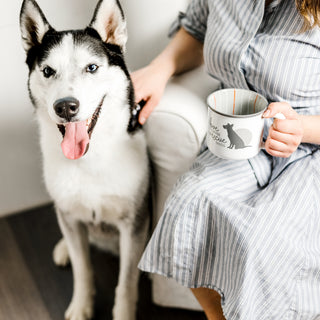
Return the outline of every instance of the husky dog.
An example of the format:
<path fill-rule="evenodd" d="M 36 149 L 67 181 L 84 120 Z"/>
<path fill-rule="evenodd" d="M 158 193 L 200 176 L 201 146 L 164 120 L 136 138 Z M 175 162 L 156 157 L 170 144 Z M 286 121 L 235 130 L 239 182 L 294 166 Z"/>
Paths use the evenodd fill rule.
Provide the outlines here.
<path fill-rule="evenodd" d="M 89 240 L 103 247 L 115 247 L 110 234 L 116 235 L 119 241 L 120 261 L 120 270 L 113 311 L 113 318 L 117 320 L 126 320 L 135 319 L 139 272 L 137 265 L 146 242 L 148 227 L 148 202 L 149 168 L 145 136 L 140 127 L 135 125 L 134 116 L 135 111 L 133 87 L 123 57 L 127 36 L 125 19 L 118 0 L 101 0 L 97 5 L 92 20 L 86 29 L 57 32 L 51 27 L 35 0 L 23 0 L 20 16 L 20 24 L 23 45 L 27 55 L 26 62 L 29 68 L 28 86 L 31 99 L 34 105 L 40 132 L 40 142 L 43 155 L 43 168 L 46 187 L 54 202 L 63 238 L 57 245 L 54 251 L 54 261 L 59 265 L 65 265 L 70 260 L 73 269 L 74 281 L 73 297 L 64 317 L 70 320 L 82 320 L 92 318 L 94 289 L 92 270 L 89 255 Z"/>

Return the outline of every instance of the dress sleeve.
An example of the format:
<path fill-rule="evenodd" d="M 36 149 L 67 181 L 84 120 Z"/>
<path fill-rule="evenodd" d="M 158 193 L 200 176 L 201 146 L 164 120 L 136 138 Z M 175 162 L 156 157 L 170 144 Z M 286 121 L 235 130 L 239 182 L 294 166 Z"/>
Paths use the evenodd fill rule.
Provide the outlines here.
<path fill-rule="evenodd" d="M 208 7 L 208 0 L 191 0 L 187 8 L 185 13 L 180 12 L 178 17 L 173 23 L 170 28 L 169 33 L 170 38 L 182 27 L 190 34 L 197 39 L 203 43 L 207 27 Z"/>

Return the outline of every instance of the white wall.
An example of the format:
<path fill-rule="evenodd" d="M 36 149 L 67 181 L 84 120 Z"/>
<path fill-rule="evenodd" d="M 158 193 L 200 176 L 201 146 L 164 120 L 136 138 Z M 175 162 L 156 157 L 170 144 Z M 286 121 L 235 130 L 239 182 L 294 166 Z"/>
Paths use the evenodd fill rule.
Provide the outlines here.
<path fill-rule="evenodd" d="M 0 1 L 0 68 L 1 72 L 0 85 L 0 216 L 23 210 L 46 203 L 50 201 L 43 184 L 41 170 L 41 157 L 39 148 L 36 124 L 33 117 L 33 108 L 29 100 L 27 90 L 27 68 L 24 63 L 25 57 L 20 41 L 19 24 L 19 13 L 22 0 Z M 185 7 L 186 0 L 121 0 L 127 18 L 129 34 L 127 53 L 127 62 L 131 70 L 142 66 L 149 62 L 163 47 L 167 41 L 166 35 L 170 22 L 177 14 L 178 10 Z M 96 4 L 96 0 L 37 0 L 40 6 L 46 15 L 48 20 L 57 30 L 73 28 L 81 28 L 89 23 Z"/>

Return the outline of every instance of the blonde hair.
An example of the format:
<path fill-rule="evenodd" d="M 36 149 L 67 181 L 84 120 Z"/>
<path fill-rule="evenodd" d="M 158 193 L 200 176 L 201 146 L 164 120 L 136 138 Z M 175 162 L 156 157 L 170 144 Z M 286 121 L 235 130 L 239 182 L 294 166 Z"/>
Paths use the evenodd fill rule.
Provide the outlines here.
<path fill-rule="evenodd" d="M 298 10 L 304 19 L 304 23 L 303 30 L 305 31 L 310 30 L 317 26 L 320 27 L 320 0 L 296 0 L 296 5 Z"/>

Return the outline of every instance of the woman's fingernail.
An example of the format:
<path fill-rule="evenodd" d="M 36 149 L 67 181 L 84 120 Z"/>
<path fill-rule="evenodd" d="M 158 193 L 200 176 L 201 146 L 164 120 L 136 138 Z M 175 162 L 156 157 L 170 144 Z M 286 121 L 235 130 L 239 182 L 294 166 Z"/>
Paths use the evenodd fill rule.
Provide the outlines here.
<path fill-rule="evenodd" d="M 263 114 L 263 117 L 268 117 L 270 114 L 270 110 L 266 110 Z"/>
<path fill-rule="evenodd" d="M 147 120 L 143 117 L 141 117 L 140 120 L 140 124 L 142 124 L 143 125 L 146 121 Z"/>

